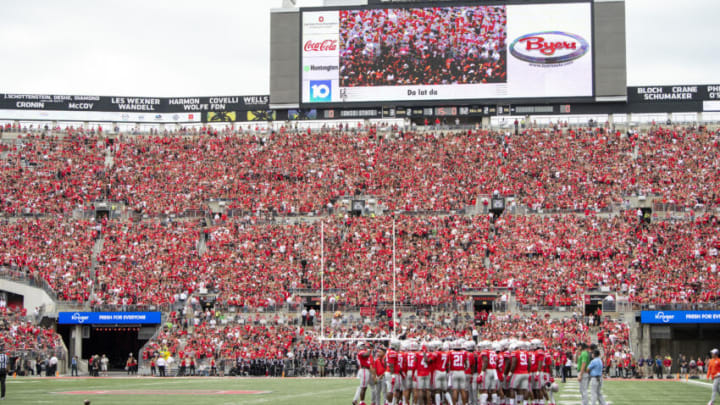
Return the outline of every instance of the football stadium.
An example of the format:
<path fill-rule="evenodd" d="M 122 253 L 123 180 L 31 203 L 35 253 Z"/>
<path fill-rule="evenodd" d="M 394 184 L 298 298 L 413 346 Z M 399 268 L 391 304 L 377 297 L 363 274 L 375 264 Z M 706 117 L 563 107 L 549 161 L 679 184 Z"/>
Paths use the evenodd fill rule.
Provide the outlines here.
<path fill-rule="evenodd" d="M 0 65 L 0 381 L 2 399 L 14 404 L 128 404 L 565 405 L 720 404 L 720 60 L 712 45 L 720 3 L 710 0 L 305 0 L 176 2 L 165 0 L 32 2 L 0 1 L 0 49 L 6 57 Z"/>

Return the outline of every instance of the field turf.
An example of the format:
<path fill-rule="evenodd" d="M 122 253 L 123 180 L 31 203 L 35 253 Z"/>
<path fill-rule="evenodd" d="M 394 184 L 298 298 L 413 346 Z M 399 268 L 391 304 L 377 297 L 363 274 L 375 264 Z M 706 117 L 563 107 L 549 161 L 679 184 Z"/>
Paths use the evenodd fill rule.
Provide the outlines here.
<path fill-rule="evenodd" d="M 153 404 L 189 405 L 202 404 L 221 405 L 244 404 L 286 404 L 301 405 L 350 404 L 357 385 L 356 379 L 291 379 L 237 378 L 101 378 L 97 379 L 83 378 L 15 378 L 9 377 L 7 381 L 7 396 L 5 404 L 82 404 L 84 399 L 90 399 L 92 404 L 119 405 Z M 710 396 L 710 386 L 702 383 L 690 383 L 682 381 L 614 381 L 606 381 L 604 389 L 606 399 L 611 405 L 680 404 L 707 404 Z M 556 395 L 556 404 L 561 405 L 581 405 L 576 379 L 574 380 L 561 386 L 561 392 Z M 370 405 L 369 391 L 365 401 Z"/>

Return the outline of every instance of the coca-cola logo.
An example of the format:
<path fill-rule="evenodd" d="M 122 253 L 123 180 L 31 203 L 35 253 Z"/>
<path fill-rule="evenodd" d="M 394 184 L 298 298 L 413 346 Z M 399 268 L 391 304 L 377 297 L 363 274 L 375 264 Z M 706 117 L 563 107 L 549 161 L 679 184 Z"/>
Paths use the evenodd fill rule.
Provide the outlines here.
<path fill-rule="evenodd" d="M 337 50 L 337 46 L 338 40 L 329 40 L 317 41 L 307 40 L 304 45 L 304 52 L 322 52 L 333 51 Z"/>
<path fill-rule="evenodd" d="M 582 37 L 578 35 L 559 31 L 548 31 L 542 32 L 527 34 L 517 38 L 510 44 L 510 52 L 516 58 L 526 62 L 540 64 L 558 64 L 572 61 L 585 55 L 589 49 L 589 43 Z"/>

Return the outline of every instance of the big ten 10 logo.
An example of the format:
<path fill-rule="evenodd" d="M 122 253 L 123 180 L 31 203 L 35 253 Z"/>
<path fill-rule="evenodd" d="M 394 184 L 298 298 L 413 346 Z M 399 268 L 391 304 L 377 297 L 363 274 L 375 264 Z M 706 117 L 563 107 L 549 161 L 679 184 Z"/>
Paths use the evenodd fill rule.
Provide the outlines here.
<path fill-rule="evenodd" d="M 330 102 L 332 99 L 332 84 L 331 80 L 316 80 L 314 81 L 310 81 L 309 85 L 310 89 L 310 102 Z"/>

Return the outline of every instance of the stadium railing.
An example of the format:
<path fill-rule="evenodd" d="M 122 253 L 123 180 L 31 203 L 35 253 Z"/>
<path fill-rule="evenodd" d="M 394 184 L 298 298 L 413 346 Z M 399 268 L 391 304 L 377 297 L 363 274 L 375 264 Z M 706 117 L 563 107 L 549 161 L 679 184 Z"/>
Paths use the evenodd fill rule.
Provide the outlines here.
<path fill-rule="evenodd" d="M 2 278 L 27 284 L 31 287 L 35 287 L 43 289 L 52 299 L 57 301 L 57 294 L 51 287 L 46 280 L 29 274 L 28 271 L 5 266 L 0 266 L 0 278 Z"/>

